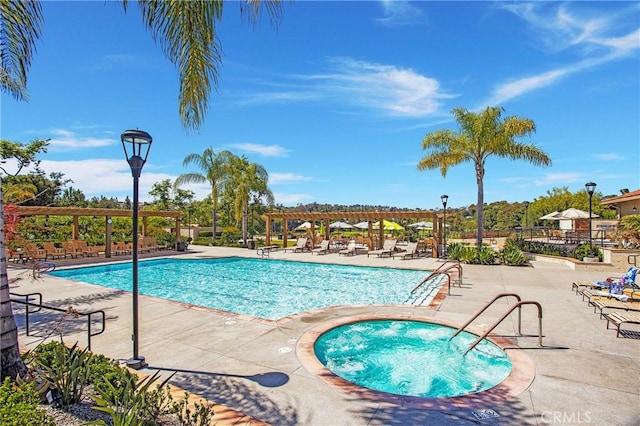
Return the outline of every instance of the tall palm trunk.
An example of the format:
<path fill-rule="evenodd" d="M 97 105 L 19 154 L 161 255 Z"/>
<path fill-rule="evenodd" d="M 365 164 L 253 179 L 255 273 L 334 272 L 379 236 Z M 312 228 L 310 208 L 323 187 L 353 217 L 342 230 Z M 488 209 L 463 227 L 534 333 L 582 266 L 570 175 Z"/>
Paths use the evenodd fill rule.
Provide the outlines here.
<path fill-rule="evenodd" d="M 483 209 L 484 201 L 483 184 L 484 168 L 481 163 L 476 166 L 477 190 L 477 237 L 476 235 L 477 243 L 477 247 L 479 250 L 482 246 L 483 240 Z"/>
<path fill-rule="evenodd" d="M 248 205 L 245 201 L 245 203 L 243 203 L 242 222 L 242 228 L 243 240 L 246 245 L 248 234 Z"/>
<path fill-rule="evenodd" d="M 18 332 L 13 313 L 10 298 L 9 284 L 7 270 L 7 264 L 5 244 L 4 219 L 4 208 L 1 185 L 2 179 L 0 175 L 0 326 L 0 358 L 1 370 L 0 379 L 2 380 L 9 375 L 14 381 L 17 376 L 24 377 L 27 372 L 27 368 L 20 356 L 18 342 Z"/>

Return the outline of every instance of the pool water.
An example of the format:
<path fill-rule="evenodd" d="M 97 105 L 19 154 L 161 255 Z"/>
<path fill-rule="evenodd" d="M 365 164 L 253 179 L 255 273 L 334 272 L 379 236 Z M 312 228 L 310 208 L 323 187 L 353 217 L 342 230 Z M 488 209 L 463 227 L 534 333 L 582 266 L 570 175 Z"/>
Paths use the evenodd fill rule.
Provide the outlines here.
<path fill-rule="evenodd" d="M 232 258 L 215 259 L 159 259 L 139 262 L 139 293 L 186 303 L 273 320 L 304 311 L 338 305 L 373 304 L 402 304 L 411 291 L 429 272 L 412 270 L 295 262 L 265 259 Z M 126 263 L 54 271 L 51 275 L 59 277 L 122 290 L 132 291 L 132 263 Z"/>
<path fill-rule="evenodd" d="M 344 379 L 367 388 L 399 395 L 437 398 L 460 396 L 487 390 L 504 381 L 511 372 L 512 364 L 505 352 L 496 345 L 485 339 L 464 357 L 464 352 L 477 336 L 464 331 L 448 342 L 455 330 L 447 326 L 425 322 L 404 320 L 372 320 L 351 323 L 334 328 L 321 335 L 316 341 L 314 349 L 317 357 L 328 369 Z"/>

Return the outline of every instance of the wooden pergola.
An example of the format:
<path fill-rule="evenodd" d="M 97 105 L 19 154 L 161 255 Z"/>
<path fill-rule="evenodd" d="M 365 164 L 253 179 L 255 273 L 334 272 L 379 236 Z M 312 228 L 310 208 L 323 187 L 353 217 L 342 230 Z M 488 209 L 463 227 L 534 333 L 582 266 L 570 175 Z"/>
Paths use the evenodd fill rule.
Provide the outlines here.
<path fill-rule="evenodd" d="M 132 217 L 132 210 L 97 208 L 57 207 L 29 206 L 16 206 L 16 214 L 23 217 L 30 216 L 71 216 L 73 221 L 72 230 L 72 239 L 78 239 L 79 235 L 79 217 L 83 216 L 94 217 L 105 217 L 105 257 L 111 257 L 111 248 L 112 244 L 111 235 L 111 217 Z M 180 240 L 180 223 L 183 213 L 176 211 L 161 211 L 139 210 L 138 215 L 142 220 L 142 235 L 146 237 L 147 227 L 147 221 L 149 217 L 156 217 L 173 218 L 176 224 L 175 229 L 176 241 Z"/>
<path fill-rule="evenodd" d="M 332 220 L 344 220 L 369 221 L 368 234 L 370 238 L 374 235 L 373 223 L 378 222 L 382 223 L 385 220 L 410 219 L 420 220 L 421 219 L 427 219 L 431 220 L 433 224 L 434 244 L 433 256 L 437 256 L 437 245 L 442 244 L 443 240 L 443 214 L 430 211 L 401 211 L 377 212 L 304 212 L 268 213 L 264 214 L 266 222 L 266 245 L 271 244 L 271 221 L 275 219 L 279 219 L 283 220 L 282 234 L 283 234 L 283 247 L 287 247 L 288 233 L 288 220 L 295 220 L 309 221 L 311 223 L 310 232 L 312 236 L 315 236 L 315 222 L 320 221 L 324 223 L 325 236 L 326 240 L 330 238 L 330 230 L 329 226 Z M 379 226 L 378 233 L 379 241 L 384 241 L 384 226 Z"/>

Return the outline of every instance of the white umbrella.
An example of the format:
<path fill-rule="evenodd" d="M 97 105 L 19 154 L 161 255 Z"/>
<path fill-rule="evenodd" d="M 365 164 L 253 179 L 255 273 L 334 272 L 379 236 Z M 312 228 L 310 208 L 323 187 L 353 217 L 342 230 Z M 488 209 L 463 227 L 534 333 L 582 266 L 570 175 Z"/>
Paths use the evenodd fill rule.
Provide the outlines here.
<path fill-rule="evenodd" d="M 331 229 L 349 229 L 353 228 L 353 226 L 347 223 L 341 221 L 337 221 L 335 222 L 330 224 L 329 227 Z"/>
<path fill-rule="evenodd" d="M 306 230 L 311 228 L 311 223 L 309 222 L 305 222 L 295 228 L 295 230 Z"/>
<path fill-rule="evenodd" d="M 548 214 L 541 217 L 539 218 L 542 220 L 555 220 L 559 219 L 557 217 L 558 214 L 559 216 L 560 212 L 556 211 L 553 212 Z"/>
<path fill-rule="evenodd" d="M 589 218 L 589 213 L 575 208 L 570 208 L 560 212 L 556 211 L 539 218 L 545 220 L 566 220 L 585 219 Z M 598 215 L 592 214 L 591 218 L 595 217 L 599 217 Z"/>
<path fill-rule="evenodd" d="M 360 222 L 354 225 L 353 226 L 353 227 L 361 229 L 368 229 L 369 225 L 369 222 L 363 221 L 365 222 Z"/>
<path fill-rule="evenodd" d="M 433 224 L 430 222 L 422 221 L 420 222 L 419 222 L 407 225 L 407 227 L 410 227 L 415 228 L 419 230 L 429 229 L 433 229 Z"/>

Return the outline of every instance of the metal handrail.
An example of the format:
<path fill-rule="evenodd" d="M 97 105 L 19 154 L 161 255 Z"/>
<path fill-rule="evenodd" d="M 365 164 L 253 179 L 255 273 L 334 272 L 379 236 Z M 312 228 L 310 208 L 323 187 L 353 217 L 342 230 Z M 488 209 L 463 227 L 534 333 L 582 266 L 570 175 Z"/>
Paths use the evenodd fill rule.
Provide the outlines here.
<path fill-rule="evenodd" d="M 431 272 L 430 274 L 411 290 L 410 294 L 412 294 L 420 288 L 424 284 L 432 278 L 445 273 L 449 276 L 449 286 L 450 288 L 451 275 L 447 271 L 454 268 L 458 269 L 459 281 L 462 285 L 462 268 L 459 262 L 455 263 L 451 262 L 452 261 L 447 261 L 447 262 L 438 267 L 435 271 Z M 453 264 L 448 264 L 450 262 Z"/>
<path fill-rule="evenodd" d="M 539 302 L 533 301 L 520 301 L 514 305 L 498 320 L 486 331 L 473 342 L 468 349 L 464 352 L 463 356 L 465 355 L 484 339 L 487 335 L 493 331 L 493 329 L 499 325 L 515 308 L 519 308 L 523 305 L 528 304 L 533 304 L 537 306 L 538 310 L 539 329 L 538 334 L 538 346 L 542 347 L 542 308 Z"/>
<path fill-rule="evenodd" d="M 25 301 L 13 299 L 9 299 L 13 302 L 25 305 L 26 306 L 25 313 L 25 319 L 26 335 L 29 336 L 30 328 L 29 314 L 32 313 L 39 312 L 42 308 L 64 313 L 68 313 L 68 310 L 42 304 L 42 293 L 36 293 L 22 294 L 10 292 L 12 296 L 24 297 Z M 104 310 L 97 310 L 85 313 L 77 312 L 78 316 L 87 316 L 87 349 L 91 351 L 91 337 L 101 334 L 105 331 L 106 316 Z M 100 331 L 92 333 L 91 329 L 92 317 L 95 314 L 100 314 L 101 319 L 100 321 L 102 326 Z M 38 296 L 38 303 L 31 303 L 29 300 L 31 296 Z M 31 305 L 37 308 L 37 310 L 30 310 Z"/>
<path fill-rule="evenodd" d="M 475 314 L 463 325 L 457 329 L 455 333 L 449 338 L 449 342 L 451 340 L 467 327 L 472 322 L 476 319 L 497 300 L 501 298 L 506 297 L 512 296 L 516 298 L 520 302 L 522 299 L 518 294 L 514 293 L 501 293 L 496 295 L 492 300 L 488 302 Z M 518 333 L 521 334 L 521 310 L 519 310 L 518 327 Z"/>

